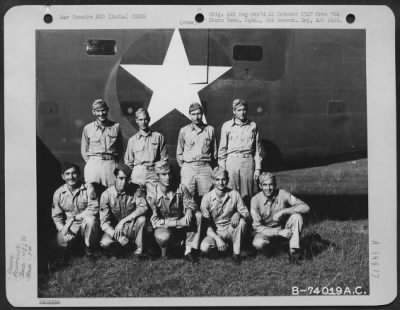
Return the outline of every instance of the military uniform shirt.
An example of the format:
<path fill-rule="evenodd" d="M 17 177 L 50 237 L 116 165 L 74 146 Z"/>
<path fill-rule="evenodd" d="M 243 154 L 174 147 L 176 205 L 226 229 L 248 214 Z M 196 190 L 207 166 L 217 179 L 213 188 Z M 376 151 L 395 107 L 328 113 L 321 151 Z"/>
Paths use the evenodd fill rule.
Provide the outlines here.
<path fill-rule="evenodd" d="M 116 226 L 120 220 L 135 212 L 135 218 L 145 214 L 148 209 L 147 203 L 144 197 L 138 197 L 137 193 L 132 193 L 125 191 L 118 192 L 115 186 L 111 186 L 102 193 L 100 201 L 100 222 L 102 230 L 105 231 Z"/>
<path fill-rule="evenodd" d="M 209 219 L 211 216 L 216 226 L 217 230 L 224 230 L 228 228 L 231 223 L 232 216 L 238 211 L 244 219 L 249 219 L 250 217 L 249 213 L 241 198 L 239 193 L 234 190 L 230 190 L 225 193 L 225 196 L 220 199 L 217 195 L 214 189 L 209 192 L 205 194 L 202 200 L 201 205 L 201 210 L 203 217 Z"/>
<path fill-rule="evenodd" d="M 185 162 L 187 163 L 200 161 L 201 162 L 211 162 L 217 159 L 217 148 L 214 128 L 212 126 L 206 125 L 204 127 L 200 128 L 192 124 L 190 124 L 180 129 L 177 145 L 177 150 L 176 155 L 178 163 L 181 165 Z"/>
<path fill-rule="evenodd" d="M 147 134 L 141 130 L 129 139 L 124 159 L 125 164 L 132 168 L 137 165 L 153 166 L 155 162 L 162 160 L 167 160 L 168 156 L 164 137 L 162 134 L 150 130 Z"/>
<path fill-rule="evenodd" d="M 181 218 L 185 215 L 187 209 L 189 208 L 193 210 L 193 215 L 196 210 L 197 206 L 192 196 L 189 192 L 184 185 L 181 184 L 176 192 L 169 192 L 170 195 L 165 195 L 161 190 L 157 184 L 154 189 L 149 191 L 147 196 L 147 200 L 153 210 L 153 214 L 151 218 L 151 222 L 154 228 L 163 227 L 167 227 L 168 221 L 172 221 Z"/>
<path fill-rule="evenodd" d="M 57 230 L 60 231 L 62 230 L 66 221 L 67 220 L 74 216 L 79 215 L 83 217 L 88 215 L 97 216 L 99 211 L 99 206 L 97 198 L 93 200 L 89 198 L 90 194 L 86 185 L 82 184 L 79 188 L 72 193 L 66 184 L 64 184 L 56 190 L 53 196 L 52 217 L 55 224 Z"/>
<path fill-rule="evenodd" d="M 224 123 L 221 129 L 221 138 L 218 153 L 219 166 L 225 167 L 225 163 L 226 159 L 229 154 L 240 154 L 253 155 L 255 162 L 255 169 L 261 169 L 261 163 L 262 159 L 261 154 L 261 146 L 259 138 L 259 134 L 257 126 L 255 122 L 247 120 L 245 123 L 241 124 L 235 118 Z"/>
<path fill-rule="evenodd" d="M 269 230 L 275 234 L 275 236 L 280 229 L 282 225 L 278 222 L 273 220 L 274 214 L 285 208 L 298 206 L 300 205 L 304 205 L 305 203 L 288 192 L 278 188 L 271 199 L 267 198 L 262 191 L 255 195 L 251 200 L 251 214 L 253 221 L 253 227 L 256 232 L 261 232 Z"/>
<path fill-rule="evenodd" d="M 108 120 L 104 127 L 100 126 L 97 121 L 95 121 L 85 126 L 83 130 L 81 144 L 81 154 L 85 161 L 88 161 L 89 157 L 92 156 L 110 155 L 115 156 L 116 159 L 121 156 L 123 152 L 122 137 L 119 124 Z"/>

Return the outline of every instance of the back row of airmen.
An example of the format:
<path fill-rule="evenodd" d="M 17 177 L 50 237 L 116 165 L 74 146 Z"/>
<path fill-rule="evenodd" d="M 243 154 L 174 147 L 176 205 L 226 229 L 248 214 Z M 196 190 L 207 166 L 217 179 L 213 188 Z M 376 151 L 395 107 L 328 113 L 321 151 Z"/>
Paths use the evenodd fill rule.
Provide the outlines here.
<path fill-rule="evenodd" d="M 289 239 L 289 258 L 296 263 L 300 255 L 300 237 L 303 221 L 301 214 L 309 212 L 309 206 L 283 189 L 277 189 L 275 176 L 268 172 L 261 173 L 261 147 L 257 124 L 247 119 L 247 103 L 240 98 L 233 101 L 233 119 L 223 124 L 218 152 L 214 127 L 203 123 L 203 109 L 199 103 L 190 104 L 189 111 L 192 122 L 180 130 L 178 139 L 176 157 L 181 170 L 181 183 L 176 189 L 173 185 L 164 136 L 149 128 L 150 116 L 145 109 L 138 109 L 135 114 L 139 131 L 129 139 L 123 163 L 119 163 L 123 152 L 121 131 L 118 123 L 107 120 L 108 106 L 101 98 L 92 103 L 92 111 L 97 120 L 85 126 L 82 136 L 81 154 L 86 162 L 84 173 L 85 184 L 79 181 L 80 173 L 78 166 L 68 163 L 63 165 L 62 174 L 65 184 L 54 192 L 52 216 L 58 232 L 57 237 L 58 245 L 67 248 L 83 237 L 89 257 L 94 258 L 93 249 L 100 243 L 101 247 L 117 255 L 134 245 L 136 249 L 134 254 L 140 258 L 147 258 L 144 249 L 151 247 L 151 238 L 146 238 L 150 221 L 154 239 L 161 250 L 161 256 L 168 256 L 168 249 L 175 244 L 185 244 L 185 258 L 192 262 L 198 262 L 199 250 L 212 256 L 216 250 L 224 253 L 231 243 L 234 263 L 240 263 L 243 244 L 252 235 L 252 245 L 267 254 L 271 238 L 278 237 Z M 107 188 L 98 200 L 92 184 L 99 184 Z M 262 191 L 252 197 L 256 179 Z M 134 184 L 146 187 L 146 193 L 131 188 Z"/>

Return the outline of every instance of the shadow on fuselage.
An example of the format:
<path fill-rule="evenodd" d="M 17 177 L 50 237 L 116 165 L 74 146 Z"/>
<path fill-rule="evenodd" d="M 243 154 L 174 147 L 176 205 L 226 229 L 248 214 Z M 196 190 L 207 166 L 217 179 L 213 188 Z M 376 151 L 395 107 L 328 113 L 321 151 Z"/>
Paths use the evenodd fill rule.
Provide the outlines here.
<path fill-rule="evenodd" d="M 56 230 L 51 217 L 52 199 L 54 191 L 63 184 L 61 177 L 61 166 L 59 162 L 55 157 L 37 136 L 36 142 L 37 162 L 37 212 L 38 264 L 38 269 L 40 273 L 47 269 L 47 264 L 51 250 L 50 247 L 50 238 L 56 234 Z"/>
<path fill-rule="evenodd" d="M 328 165 L 330 164 L 367 158 L 367 152 L 358 150 L 350 153 L 338 154 L 332 154 L 324 156 L 320 156 L 316 159 L 315 157 L 310 155 L 305 152 L 298 151 L 299 154 L 293 154 L 288 158 L 284 158 L 281 150 L 276 144 L 268 140 L 264 139 L 261 141 L 262 147 L 262 155 L 263 159 L 262 164 L 262 171 L 266 171 L 275 172 L 289 170 L 301 169 Z"/>
<path fill-rule="evenodd" d="M 295 195 L 308 204 L 311 209 L 308 217 L 310 221 L 315 222 L 327 219 L 332 220 L 341 220 L 339 221 L 368 219 L 368 194 L 363 194 L 361 195 Z"/>

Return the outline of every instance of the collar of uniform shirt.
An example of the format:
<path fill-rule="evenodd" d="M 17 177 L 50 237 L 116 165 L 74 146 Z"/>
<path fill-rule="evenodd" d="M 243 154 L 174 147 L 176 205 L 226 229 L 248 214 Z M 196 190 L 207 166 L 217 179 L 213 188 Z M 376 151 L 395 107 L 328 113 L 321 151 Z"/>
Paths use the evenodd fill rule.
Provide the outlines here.
<path fill-rule="evenodd" d="M 250 123 L 250 120 L 248 119 L 247 118 L 245 122 L 243 122 L 239 120 L 235 117 L 234 116 L 232 126 L 236 125 L 241 126 L 246 125 Z"/>
<path fill-rule="evenodd" d="M 141 129 L 140 129 L 138 133 L 140 138 L 140 136 L 146 137 L 151 135 L 152 134 L 152 130 L 150 128 L 148 132 L 146 132 Z"/>
<path fill-rule="evenodd" d="M 118 191 L 115 185 L 114 184 L 113 188 L 116 195 L 116 197 L 123 196 L 126 194 L 126 190 L 124 188 L 122 191 Z"/>
<path fill-rule="evenodd" d="M 97 129 L 104 130 L 104 128 L 108 127 L 110 125 L 110 121 L 107 119 L 104 124 L 98 122 L 98 120 L 95 121 L 95 128 Z"/>
<path fill-rule="evenodd" d="M 225 204 L 226 202 L 230 197 L 229 195 L 230 191 L 225 191 L 224 193 L 224 197 L 223 195 L 222 200 L 217 196 L 216 191 L 214 188 L 211 193 L 211 198 L 213 201 L 218 200 L 218 201 L 222 201 L 222 204 Z"/>
<path fill-rule="evenodd" d="M 263 194 L 264 198 L 264 205 L 268 203 L 269 201 L 271 204 L 271 205 L 275 202 L 278 192 L 278 190 L 275 190 L 272 196 L 272 198 L 267 197 L 265 194 Z"/>
<path fill-rule="evenodd" d="M 206 126 L 206 125 L 202 123 L 200 126 L 194 125 L 196 124 L 191 123 L 191 126 L 192 130 L 199 132 L 203 131 Z"/>
<path fill-rule="evenodd" d="M 161 198 L 165 198 L 172 201 L 173 198 L 176 194 L 176 192 L 170 191 L 170 193 L 172 193 L 171 197 L 167 196 L 168 192 L 167 193 L 163 193 L 160 188 L 161 187 L 157 186 L 157 191 L 156 189 L 157 195 L 157 200 L 158 202 Z"/>
<path fill-rule="evenodd" d="M 82 183 L 83 184 L 79 184 L 81 185 L 75 189 L 79 190 L 74 192 L 76 193 L 72 193 L 69 189 L 67 184 L 64 184 L 64 186 L 62 190 L 62 193 L 69 192 L 72 194 L 74 194 L 74 195 L 79 192 L 86 189 L 85 185 Z"/>

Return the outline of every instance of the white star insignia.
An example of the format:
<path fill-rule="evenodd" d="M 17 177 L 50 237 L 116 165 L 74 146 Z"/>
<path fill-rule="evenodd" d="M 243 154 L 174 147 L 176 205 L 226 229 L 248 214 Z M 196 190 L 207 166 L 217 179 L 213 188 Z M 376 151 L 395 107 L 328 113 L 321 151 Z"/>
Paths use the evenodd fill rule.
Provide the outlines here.
<path fill-rule="evenodd" d="M 196 102 L 200 103 L 198 92 L 207 86 L 229 70 L 232 67 L 220 66 L 210 66 L 198 65 L 190 65 L 186 54 L 179 30 L 175 29 L 163 63 L 162 65 L 143 65 L 121 64 L 121 67 L 152 90 L 153 92 L 149 105 L 148 110 L 151 117 L 151 124 L 159 120 L 174 109 L 176 109 L 190 119 L 189 110 L 190 103 Z"/>

